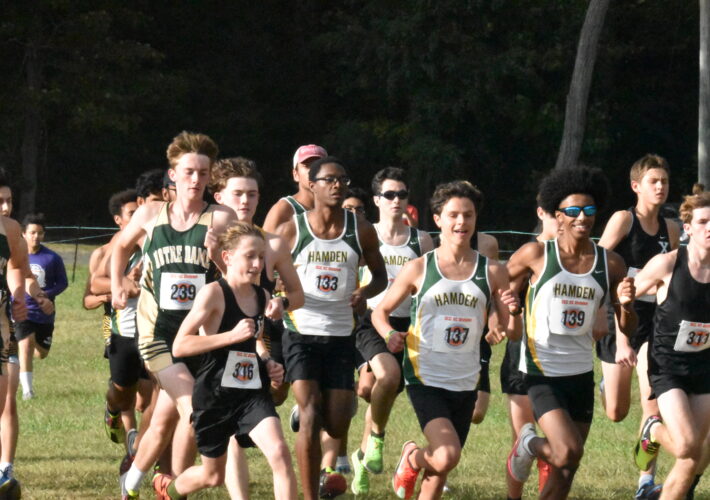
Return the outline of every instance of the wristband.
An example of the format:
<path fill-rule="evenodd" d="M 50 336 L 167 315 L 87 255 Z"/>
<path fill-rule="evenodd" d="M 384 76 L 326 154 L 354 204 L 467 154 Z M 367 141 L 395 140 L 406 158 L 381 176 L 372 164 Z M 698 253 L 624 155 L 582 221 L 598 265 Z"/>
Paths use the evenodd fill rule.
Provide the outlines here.
<path fill-rule="evenodd" d="M 520 307 L 518 307 L 516 311 L 517 312 L 510 312 L 509 310 L 509 314 L 512 316 L 518 316 L 522 314 L 522 308 Z"/>
<path fill-rule="evenodd" d="M 290 302 L 287 296 L 280 296 L 280 298 L 281 298 L 284 311 L 288 310 L 289 306 L 290 306 Z"/>
<path fill-rule="evenodd" d="M 389 342 L 390 338 L 396 333 L 398 333 L 397 330 L 392 329 L 386 334 L 385 338 L 386 342 Z"/>

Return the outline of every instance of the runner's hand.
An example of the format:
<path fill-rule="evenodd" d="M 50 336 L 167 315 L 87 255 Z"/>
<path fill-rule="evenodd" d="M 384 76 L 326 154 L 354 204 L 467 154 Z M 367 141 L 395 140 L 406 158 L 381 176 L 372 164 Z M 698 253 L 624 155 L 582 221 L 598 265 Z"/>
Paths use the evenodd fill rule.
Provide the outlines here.
<path fill-rule="evenodd" d="M 27 318 L 27 309 L 24 296 L 20 297 L 13 297 L 12 304 L 12 317 L 15 322 L 25 321 Z"/>
<path fill-rule="evenodd" d="M 272 359 L 269 359 L 266 364 L 267 371 L 272 384 L 270 384 L 276 388 L 281 386 L 283 382 L 284 376 L 284 369 L 282 365 Z"/>
<path fill-rule="evenodd" d="M 246 318 L 239 321 L 235 327 L 229 332 L 231 342 L 234 343 L 242 342 L 251 338 L 255 336 L 256 330 L 255 324 L 253 319 L 249 318 Z"/>
<path fill-rule="evenodd" d="M 520 314 L 521 308 L 519 299 L 517 294 L 510 289 L 504 291 L 499 288 L 498 292 L 500 300 L 503 304 L 507 306 L 510 314 L 516 315 Z"/>
<path fill-rule="evenodd" d="M 127 298 L 127 293 L 125 289 L 120 285 L 112 289 L 111 294 L 111 299 L 112 307 L 119 310 L 126 308 Z"/>
<path fill-rule="evenodd" d="M 636 366 L 637 362 L 637 356 L 633 348 L 628 343 L 623 343 L 617 341 L 616 350 L 615 362 L 620 366 L 628 367 L 632 367 Z"/>
<path fill-rule="evenodd" d="M 364 286 L 355 290 L 352 294 L 350 298 L 350 306 L 354 309 L 356 313 L 361 315 L 364 314 L 367 302 L 363 294 Z"/>
<path fill-rule="evenodd" d="M 619 304 L 623 306 L 629 304 L 633 302 L 635 298 L 635 292 L 634 277 L 624 277 L 619 283 L 617 287 L 617 293 Z"/>
<path fill-rule="evenodd" d="M 273 320 L 281 320 L 283 316 L 284 311 L 283 304 L 283 300 L 279 297 L 272 297 L 266 306 L 264 315 L 269 318 Z"/>
<path fill-rule="evenodd" d="M 395 353 L 401 352 L 404 348 L 407 332 L 394 332 L 390 337 L 387 343 L 387 347 L 390 352 Z"/>
<path fill-rule="evenodd" d="M 54 302 L 49 299 L 45 296 L 38 296 L 35 300 L 39 307 L 42 312 L 46 315 L 51 315 L 55 310 Z"/>
<path fill-rule="evenodd" d="M 505 329 L 501 325 L 497 325 L 491 329 L 490 328 L 488 333 L 486 334 L 485 339 L 490 345 L 496 345 L 503 341 L 506 337 Z"/>

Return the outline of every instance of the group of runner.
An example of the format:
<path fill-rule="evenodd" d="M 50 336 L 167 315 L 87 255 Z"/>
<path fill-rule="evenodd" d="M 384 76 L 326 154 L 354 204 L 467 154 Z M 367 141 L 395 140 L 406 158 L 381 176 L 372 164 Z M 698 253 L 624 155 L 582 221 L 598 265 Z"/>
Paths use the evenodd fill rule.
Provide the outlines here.
<path fill-rule="evenodd" d="M 206 135 L 181 132 L 167 148 L 168 169 L 140 177 L 137 189 L 115 194 L 108 205 L 120 232 L 92 256 L 84 306 L 106 308 L 105 335 L 111 376 L 106 398 L 105 422 L 110 439 L 127 446 L 120 472 L 121 497 L 137 499 L 144 476 L 150 474 L 158 498 L 174 500 L 204 488 L 226 484 L 232 498 L 250 497 L 245 447 L 258 446 L 271 466 L 275 498 L 329 498 L 345 492 L 345 479 L 336 469 L 352 466 L 351 491 L 359 496 L 369 493 L 371 474 L 382 474 L 386 429 L 395 398 L 405 387 L 426 442 L 405 442 L 391 482 L 398 498 L 412 498 L 421 472 L 419 498 L 441 498 L 448 473 L 458 465 L 471 423 L 483 419 L 490 390 L 488 367 L 491 345 L 507 341 L 500 382 L 507 395 L 513 442 L 507 465 L 508 499 L 520 498 L 534 460 L 539 461 L 541 498 L 566 498 L 583 453 L 594 407 L 593 355 L 595 342 L 604 365 L 603 398 L 608 416 L 618 422 L 628 413 L 633 366 L 639 375 L 644 419 L 634 457 L 642 473 L 636 498 L 690 498 L 708 459 L 708 427 L 710 423 L 710 360 L 710 193 L 687 196 L 679 211 L 689 245 L 678 249 L 679 226 L 658 214 L 668 195 L 669 167 L 663 158 L 648 154 L 631 167 L 631 185 L 639 200 L 633 208 L 613 214 L 598 245 L 591 238 L 595 216 L 608 200 L 608 183 L 600 169 L 573 167 L 553 170 L 542 180 L 537 200 L 542 232 L 501 264 L 495 239 L 476 230 L 484 195 L 469 181 L 455 181 L 437 186 L 431 197 L 431 212 L 440 233 L 436 241 L 414 226 L 405 171 L 389 166 L 372 179 L 372 195 L 353 190 L 346 166 L 318 145 L 301 146 L 294 155 L 292 174 L 299 191 L 278 201 L 269 211 L 261 229 L 253 221 L 262 180 L 253 161 L 241 157 L 219 159 L 217 145 Z M 290 388 L 297 404 L 291 423 L 298 431 L 295 447 L 300 482 L 297 477 L 274 405 L 283 403 Z M 346 458 L 347 431 L 355 410 L 355 370 L 359 373 L 356 392 L 368 402 L 361 445 Z M 661 445 L 677 458 L 662 487 L 654 485 L 654 458 Z M 367 222 L 364 209 L 371 195 L 379 215 L 377 224 Z M 207 203 L 206 189 L 217 204 Z M 133 410 L 143 413 L 138 425 Z"/>

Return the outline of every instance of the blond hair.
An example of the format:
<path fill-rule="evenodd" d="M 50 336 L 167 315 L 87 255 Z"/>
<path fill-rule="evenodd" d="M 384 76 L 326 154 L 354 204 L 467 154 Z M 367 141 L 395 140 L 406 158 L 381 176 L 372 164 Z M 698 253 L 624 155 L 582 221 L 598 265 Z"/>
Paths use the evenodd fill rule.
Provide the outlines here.
<path fill-rule="evenodd" d="M 255 237 L 260 238 L 263 242 L 264 238 L 263 232 L 257 227 L 251 224 L 243 222 L 233 222 L 219 238 L 219 244 L 222 251 L 230 251 L 234 249 L 238 246 L 240 240 L 246 237 Z"/>
<path fill-rule="evenodd" d="M 630 180 L 634 182 L 640 182 L 648 170 L 653 169 L 664 169 L 670 177 L 670 168 L 666 159 L 656 154 L 647 154 L 635 162 L 630 169 Z"/>
<path fill-rule="evenodd" d="M 680 207 L 680 218 L 684 224 L 690 224 L 695 209 L 702 208 L 710 206 L 710 192 L 704 191 L 698 194 L 688 195 L 684 197 L 684 200 Z"/>
<path fill-rule="evenodd" d="M 203 134 L 184 131 L 174 137 L 167 149 L 166 154 L 170 168 L 175 168 L 181 156 L 189 153 L 193 153 L 206 156 L 210 159 L 210 167 L 217 158 L 219 152 L 217 144 L 208 136 Z"/>

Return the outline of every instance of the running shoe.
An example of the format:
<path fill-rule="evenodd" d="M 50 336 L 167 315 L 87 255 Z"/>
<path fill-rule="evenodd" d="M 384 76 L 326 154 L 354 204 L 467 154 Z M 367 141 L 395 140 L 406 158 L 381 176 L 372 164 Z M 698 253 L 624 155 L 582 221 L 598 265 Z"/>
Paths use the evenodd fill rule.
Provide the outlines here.
<path fill-rule="evenodd" d="M 640 485 L 635 494 L 634 500 L 648 500 L 650 492 L 655 488 L 653 481 L 646 481 Z"/>
<path fill-rule="evenodd" d="M 420 470 L 412 467 L 409 461 L 410 454 L 418 448 L 414 441 L 408 441 L 403 444 L 401 455 L 393 476 L 392 482 L 394 491 L 397 496 L 405 500 L 411 498 L 414 493 L 417 480 Z"/>
<path fill-rule="evenodd" d="M 602 406 L 605 410 L 606 408 L 605 385 L 605 380 L 604 382 L 603 376 L 600 380 L 599 385 L 599 390 Z"/>
<path fill-rule="evenodd" d="M 294 405 L 290 413 L 289 419 L 289 423 L 290 427 L 293 432 L 298 432 L 300 427 L 299 413 L 299 409 L 298 405 Z"/>
<path fill-rule="evenodd" d="M 124 443 L 125 437 L 125 431 L 120 417 L 120 412 L 112 413 L 106 406 L 104 418 L 104 425 L 108 436 L 111 441 L 115 443 Z"/>
<path fill-rule="evenodd" d="M 335 471 L 341 474 L 351 474 L 352 471 L 347 455 L 346 455 L 336 457 L 336 462 Z"/>
<path fill-rule="evenodd" d="M 129 490 L 125 487 L 125 483 L 127 472 L 121 475 L 119 479 L 121 492 L 121 499 L 126 500 L 139 499 L 139 491 Z"/>
<path fill-rule="evenodd" d="M 533 423 L 526 423 L 521 429 L 517 439 L 508 457 L 507 464 L 508 471 L 512 478 L 519 482 L 524 483 L 529 476 L 534 457 L 526 446 L 532 438 L 536 437 L 535 429 Z"/>
<path fill-rule="evenodd" d="M 356 450 L 351 456 L 352 464 L 354 475 L 351 484 L 351 491 L 356 495 L 365 495 L 369 493 L 369 488 L 370 486 L 368 473 L 358 456 L 359 450 Z"/>
<path fill-rule="evenodd" d="M 319 498 L 324 499 L 331 499 L 341 495 L 347 491 L 347 483 L 344 476 L 338 473 L 330 467 L 327 467 L 321 471 L 319 485 Z"/>
<path fill-rule="evenodd" d="M 156 500 L 171 500 L 171 499 L 167 491 L 168 488 L 173 479 L 170 475 L 166 474 L 159 473 L 154 476 L 152 482 L 153 488 L 155 492 L 156 496 Z"/>
<path fill-rule="evenodd" d="M 135 429 L 130 429 L 126 434 L 126 447 L 127 455 L 131 456 L 131 458 L 134 458 L 138 450 L 135 448 L 135 443 L 138 436 L 138 431 Z"/>
<path fill-rule="evenodd" d="M 23 395 L 22 396 L 23 400 L 30 400 L 35 398 L 35 394 L 33 390 L 31 389 L 28 391 L 23 391 Z"/>
<path fill-rule="evenodd" d="M 368 437 L 362 463 L 367 471 L 374 474 L 381 474 L 383 471 L 383 458 L 384 438 L 370 434 Z"/>
<path fill-rule="evenodd" d="M 119 475 L 123 474 L 129 470 L 134 460 L 134 456 L 131 455 L 127 453 L 125 454 L 119 466 Z"/>
<path fill-rule="evenodd" d="M 14 479 L 12 478 L 11 474 L 7 474 L 7 468 L 0 476 L 0 493 L 4 493 L 8 491 L 13 484 Z M 0 497 L 5 498 L 5 494 Z"/>
<path fill-rule="evenodd" d="M 551 467 L 549 463 L 540 458 L 537 459 L 538 475 L 538 489 L 540 494 L 543 490 L 548 479 L 551 471 Z"/>
<path fill-rule="evenodd" d="M 642 497 L 645 499 L 648 500 L 659 500 L 662 492 L 663 486 L 663 484 L 660 484 L 653 486 L 653 488 L 648 492 L 646 497 Z M 686 500 L 693 500 L 693 499 L 692 495 L 691 497 L 686 496 Z"/>
<path fill-rule="evenodd" d="M 14 469 L 12 464 L 8 464 L 4 470 L 2 470 L 2 478 L 8 477 L 6 478 L 10 479 L 14 479 Z"/>
<path fill-rule="evenodd" d="M 655 459 L 659 452 L 660 444 L 652 440 L 650 431 L 653 425 L 662 421 L 660 416 L 653 415 L 648 417 L 643 426 L 638 440 L 635 446 L 634 453 L 635 462 L 638 468 L 643 471 L 648 469 L 651 462 Z"/>

